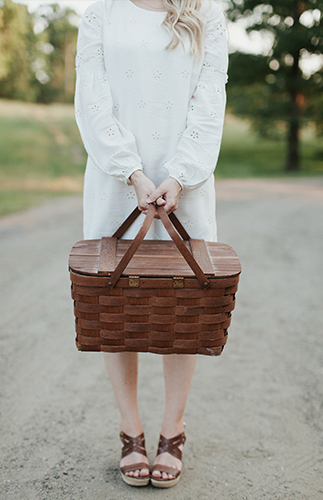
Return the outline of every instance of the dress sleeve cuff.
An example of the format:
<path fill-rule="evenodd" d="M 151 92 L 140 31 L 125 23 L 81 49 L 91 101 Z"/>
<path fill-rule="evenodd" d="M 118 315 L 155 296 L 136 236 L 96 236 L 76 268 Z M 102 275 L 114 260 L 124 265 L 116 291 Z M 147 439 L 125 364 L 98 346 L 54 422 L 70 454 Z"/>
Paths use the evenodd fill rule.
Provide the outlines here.
<path fill-rule="evenodd" d="M 179 179 L 179 178 L 174 175 L 170 175 L 168 176 L 176 180 L 180 186 L 183 191 L 184 187 L 182 183 Z"/>
<path fill-rule="evenodd" d="M 132 185 L 131 181 L 130 180 L 131 175 L 135 172 L 140 170 L 141 172 L 142 170 L 142 168 L 140 167 L 132 167 L 134 168 L 130 170 L 130 174 L 129 171 L 126 179 L 126 183 L 128 186 Z"/>

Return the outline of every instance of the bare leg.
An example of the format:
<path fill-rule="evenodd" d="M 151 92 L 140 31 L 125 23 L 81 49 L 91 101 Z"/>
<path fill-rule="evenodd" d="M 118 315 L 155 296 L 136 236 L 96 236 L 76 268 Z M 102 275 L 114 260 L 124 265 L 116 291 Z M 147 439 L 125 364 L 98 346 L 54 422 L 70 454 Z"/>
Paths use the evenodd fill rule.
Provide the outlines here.
<path fill-rule="evenodd" d="M 169 439 L 176 436 L 184 431 L 183 416 L 191 384 L 197 360 L 197 356 L 191 355 L 164 355 L 163 360 L 166 400 L 164 417 L 161 432 L 163 436 Z M 181 470 L 182 465 L 180 461 L 168 453 L 163 453 L 155 458 L 154 465 L 161 464 Z M 158 470 L 153 472 L 153 476 L 157 478 L 172 479 L 174 476 L 165 473 L 161 474 Z"/>
<path fill-rule="evenodd" d="M 130 436 L 135 437 L 139 435 L 143 432 L 142 425 L 140 420 L 137 402 L 138 353 L 126 352 L 120 353 L 104 353 L 105 362 L 109 376 L 121 415 L 121 419 L 120 426 L 121 430 Z M 120 466 L 125 466 L 134 463 L 147 462 L 147 469 L 142 469 L 127 473 L 127 475 L 136 477 L 149 475 L 149 467 L 147 458 L 135 451 L 120 461 Z"/>

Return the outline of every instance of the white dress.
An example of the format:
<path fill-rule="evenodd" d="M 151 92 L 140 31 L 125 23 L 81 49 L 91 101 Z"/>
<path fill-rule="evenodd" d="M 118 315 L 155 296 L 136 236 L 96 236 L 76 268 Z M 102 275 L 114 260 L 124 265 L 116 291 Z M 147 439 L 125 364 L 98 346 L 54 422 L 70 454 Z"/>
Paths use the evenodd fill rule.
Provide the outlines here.
<path fill-rule="evenodd" d="M 167 13 L 145 10 L 127 0 L 106 0 L 94 4 L 86 10 L 79 29 L 76 64 L 77 75 L 75 99 L 76 119 L 88 157 L 84 183 L 84 239 L 94 239 L 112 235 L 137 204 L 134 187 L 129 183 L 129 176 L 140 168 L 157 186 L 169 176 L 174 177 L 183 188 L 176 214 L 191 237 L 216 241 L 215 196 L 213 172 L 217 162 L 221 142 L 226 101 L 225 86 L 227 79 L 227 40 L 224 14 L 216 3 L 204 0 L 203 9 L 209 7 L 204 55 L 198 58 L 189 54 L 190 43 L 188 35 L 185 40 L 185 52 L 180 44 L 175 50 L 164 50 L 170 39 L 170 35 L 162 23 Z M 169 239 L 160 220 L 155 220 L 146 238 L 153 239 Z M 141 215 L 123 237 L 133 238 L 141 225 L 144 215 Z"/>

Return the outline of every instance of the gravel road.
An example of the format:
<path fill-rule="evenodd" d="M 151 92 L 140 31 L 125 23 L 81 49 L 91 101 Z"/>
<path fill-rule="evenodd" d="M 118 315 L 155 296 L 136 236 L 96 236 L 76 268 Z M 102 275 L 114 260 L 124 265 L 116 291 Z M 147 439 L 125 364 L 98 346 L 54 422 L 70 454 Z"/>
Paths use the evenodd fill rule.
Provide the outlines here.
<path fill-rule="evenodd" d="M 184 451 L 184 471 L 179 485 L 169 490 L 131 488 L 122 482 L 118 468 L 120 445 L 118 437 L 118 414 L 101 355 L 94 353 L 78 353 L 74 345 L 74 322 L 67 269 L 67 257 L 72 244 L 81 239 L 81 200 L 79 196 L 60 199 L 22 213 L 0 219 L 0 337 L 1 455 L 0 498 L 16 500 L 50 499 L 86 500 L 165 499 L 188 500 L 318 500 L 323 498 L 323 334 L 322 280 L 323 246 L 323 178 L 322 179 L 221 181 L 217 183 L 219 240 L 233 246 L 241 259 L 243 270 L 227 346 L 219 358 L 200 357 L 186 411 L 187 441 Z M 140 408 L 151 462 L 155 453 L 163 410 L 163 389 L 161 357 L 143 354 L 140 361 Z"/>

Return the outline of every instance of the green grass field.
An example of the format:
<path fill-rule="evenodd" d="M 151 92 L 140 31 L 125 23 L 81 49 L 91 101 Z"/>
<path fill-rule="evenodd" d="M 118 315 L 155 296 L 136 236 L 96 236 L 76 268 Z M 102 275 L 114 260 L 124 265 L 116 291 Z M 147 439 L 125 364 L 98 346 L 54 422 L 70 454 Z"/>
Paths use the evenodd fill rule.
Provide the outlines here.
<path fill-rule="evenodd" d="M 296 173 L 287 173 L 284 169 L 284 165 L 286 153 L 286 145 L 283 132 L 281 132 L 281 140 L 267 140 L 260 137 L 251 130 L 247 121 L 238 119 L 229 115 L 226 120 L 221 151 L 216 172 L 218 178 L 275 177 L 282 177 L 323 175 L 323 146 L 322 139 L 317 138 L 314 131 L 310 128 L 303 130 L 301 138 L 301 170 Z"/>
<path fill-rule="evenodd" d="M 82 186 L 86 157 L 74 118 L 73 105 L 37 105 L 12 101 L 0 100 L 0 216 L 24 209 L 53 197 L 82 192 Z M 221 153 L 216 171 L 217 178 L 276 177 L 287 176 L 283 169 L 285 151 L 284 140 L 272 141 L 261 139 L 250 130 L 248 122 L 227 116 Z M 302 138 L 302 170 L 297 175 L 323 175 L 323 147 L 311 130 L 304 130 Z"/>

